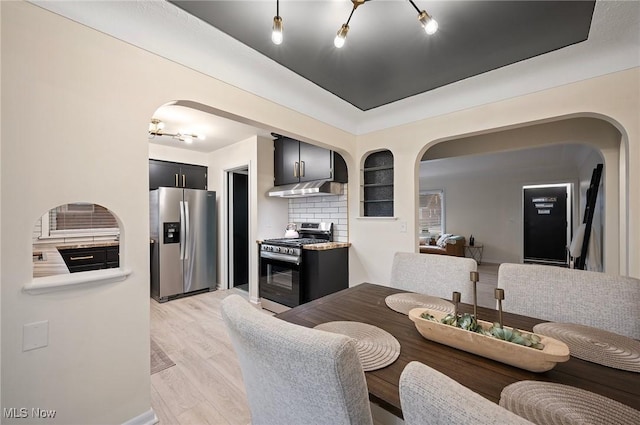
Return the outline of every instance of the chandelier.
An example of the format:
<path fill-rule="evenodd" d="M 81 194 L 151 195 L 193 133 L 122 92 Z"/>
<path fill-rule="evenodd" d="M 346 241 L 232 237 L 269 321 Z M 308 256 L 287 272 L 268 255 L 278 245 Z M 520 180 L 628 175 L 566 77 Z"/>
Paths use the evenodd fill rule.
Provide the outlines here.
<path fill-rule="evenodd" d="M 346 22 L 340 27 L 334 40 L 334 44 L 336 48 L 340 48 L 344 46 L 349 29 L 349 23 L 356 9 L 369 0 L 351 0 L 353 7 Z M 438 29 L 438 24 L 436 20 L 424 10 L 420 10 L 416 5 L 413 0 L 408 0 L 418 13 L 418 20 L 428 35 L 434 34 Z M 279 45 L 283 42 L 283 21 L 279 14 L 279 0 L 277 0 L 276 11 L 276 15 L 273 19 L 272 36 L 272 40 L 274 44 Z"/>
<path fill-rule="evenodd" d="M 200 135 L 193 134 L 179 133 L 168 133 L 163 131 L 165 124 L 160 120 L 156 118 L 152 118 L 150 122 L 148 132 L 150 136 L 148 137 L 151 139 L 157 136 L 165 136 L 190 144 L 196 139 L 204 140 L 204 136 Z"/>

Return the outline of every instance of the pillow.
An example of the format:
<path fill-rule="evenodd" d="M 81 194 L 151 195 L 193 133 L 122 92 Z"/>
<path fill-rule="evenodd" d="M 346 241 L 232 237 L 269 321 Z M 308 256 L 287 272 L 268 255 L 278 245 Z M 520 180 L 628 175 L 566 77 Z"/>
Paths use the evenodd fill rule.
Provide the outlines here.
<path fill-rule="evenodd" d="M 446 246 L 447 240 L 453 235 L 451 234 L 442 234 L 438 240 L 437 239 L 436 245 L 442 248 L 445 248 Z"/>

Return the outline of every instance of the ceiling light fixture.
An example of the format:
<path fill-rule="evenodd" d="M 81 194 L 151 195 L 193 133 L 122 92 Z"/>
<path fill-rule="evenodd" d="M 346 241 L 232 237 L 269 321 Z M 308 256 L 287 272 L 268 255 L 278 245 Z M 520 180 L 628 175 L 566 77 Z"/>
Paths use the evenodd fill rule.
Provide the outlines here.
<path fill-rule="evenodd" d="M 351 18 L 357 7 L 371 0 L 351 0 L 353 4 L 353 7 L 347 21 L 340 28 L 334 40 L 334 44 L 336 48 L 340 48 L 344 46 L 349 29 L 349 23 Z M 408 0 L 418 13 L 418 19 L 424 28 L 425 32 L 429 35 L 434 34 L 438 29 L 438 24 L 436 20 L 424 10 L 421 11 L 412 0 Z M 275 33 L 275 17 L 274 19 L 274 35 Z"/>
<path fill-rule="evenodd" d="M 157 136 L 165 136 L 182 141 L 188 144 L 192 143 L 194 139 L 204 140 L 204 136 L 194 134 L 172 133 L 167 133 L 163 132 L 164 127 L 164 123 L 160 120 L 156 118 L 152 118 L 149 127 L 148 131 L 151 139 Z"/>
<path fill-rule="evenodd" d="M 349 28 L 348 23 L 349 25 L 350 20 L 358 6 L 363 5 L 366 0 L 351 0 L 353 4 L 353 7 L 349 16 L 345 24 L 342 25 L 337 34 L 334 40 L 334 44 L 336 48 L 340 48 L 344 46 Z"/>
<path fill-rule="evenodd" d="M 273 19 L 272 38 L 272 42 L 277 45 L 281 44 L 283 40 L 283 23 L 282 19 L 279 15 L 279 0 L 277 0 L 277 10 L 276 15 Z"/>
<path fill-rule="evenodd" d="M 418 19 L 427 34 L 431 35 L 438 31 L 438 24 L 436 20 L 424 10 L 421 11 L 415 4 L 412 0 L 408 0 L 411 4 L 416 10 L 418 13 Z"/>

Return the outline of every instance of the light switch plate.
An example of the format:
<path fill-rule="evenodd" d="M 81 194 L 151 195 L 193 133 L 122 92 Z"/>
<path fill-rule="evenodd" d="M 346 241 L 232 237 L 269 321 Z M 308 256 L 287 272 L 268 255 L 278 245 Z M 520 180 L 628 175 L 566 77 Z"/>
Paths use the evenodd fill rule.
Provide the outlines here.
<path fill-rule="evenodd" d="M 399 224 L 399 229 L 401 233 L 406 233 L 407 231 L 407 222 L 405 221 L 401 221 Z"/>
<path fill-rule="evenodd" d="M 45 321 L 36 322 L 23 325 L 23 351 L 27 351 L 48 346 L 48 327 L 49 323 L 48 320 Z"/>

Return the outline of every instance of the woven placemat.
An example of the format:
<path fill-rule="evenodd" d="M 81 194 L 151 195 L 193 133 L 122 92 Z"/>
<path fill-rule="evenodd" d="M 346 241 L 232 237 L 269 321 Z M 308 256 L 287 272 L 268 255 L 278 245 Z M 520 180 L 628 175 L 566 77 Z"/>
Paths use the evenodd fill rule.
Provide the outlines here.
<path fill-rule="evenodd" d="M 499 405 L 538 425 L 568 425 L 603 424 L 636 425 L 640 423 L 640 412 L 619 402 L 585 390 L 561 384 L 535 381 L 520 381 L 505 387 L 502 391 Z"/>
<path fill-rule="evenodd" d="M 449 312 L 454 312 L 454 304 L 441 298 L 415 293 L 400 293 L 387 296 L 384 301 L 388 307 L 397 312 L 407 315 L 412 308 L 427 308 L 440 311 Z"/>
<path fill-rule="evenodd" d="M 534 332 L 554 338 L 567 344 L 571 355 L 577 358 L 609 367 L 624 370 L 640 373 L 640 342 L 627 337 L 592 327 L 577 324 L 565 323 L 541 323 L 533 327 Z"/>
<path fill-rule="evenodd" d="M 400 345 L 397 339 L 386 331 L 375 326 L 359 322 L 347 321 L 335 321 L 324 323 L 316 326 L 314 328 L 326 331 L 345 335 L 355 339 L 358 353 L 364 371 L 371 371 L 383 368 L 394 362 L 398 357 L 400 353 Z"/>

